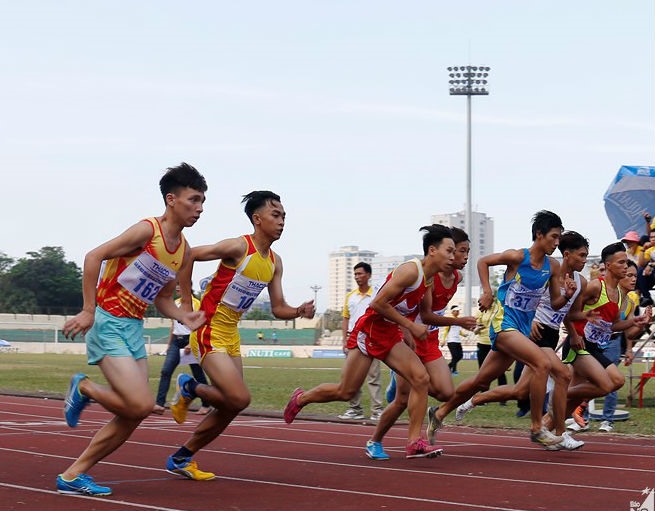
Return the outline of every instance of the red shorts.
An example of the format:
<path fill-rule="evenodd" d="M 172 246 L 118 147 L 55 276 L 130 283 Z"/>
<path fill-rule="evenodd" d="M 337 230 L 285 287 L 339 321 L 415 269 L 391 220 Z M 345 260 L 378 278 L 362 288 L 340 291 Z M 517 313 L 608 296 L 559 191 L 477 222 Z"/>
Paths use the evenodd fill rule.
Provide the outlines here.
<path fill-rule="evenodd" d="M 403 341 L 403 336 L 399 326 L 396 323 L 390 322 L 378 317 L 379 318 L 360 318 L 364 321 L 358 321 L 348 339 L 346 348 L 351 349 L 358 349 L 363 353 L 379 360 L 385 360 L 393 347 L 398 343 Z"/>
<path fill-rule="evenodd" d="M 424 341 L 414 339 L 415 343 L 415 352 L 423 364 L 436 360 L 442 357 L 443 355 L 439 347 L 438 330 L 430 333 Z"/>

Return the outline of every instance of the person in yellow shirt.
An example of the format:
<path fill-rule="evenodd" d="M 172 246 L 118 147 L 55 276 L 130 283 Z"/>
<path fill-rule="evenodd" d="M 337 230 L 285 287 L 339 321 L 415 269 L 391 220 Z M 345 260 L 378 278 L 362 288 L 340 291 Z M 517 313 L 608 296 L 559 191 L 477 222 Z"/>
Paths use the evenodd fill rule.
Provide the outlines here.
<path fill-rule="evenodd" d="M 653 305 L 653 300 L 651 295 L 651 291 L 655 285 L 655 229 L 649 233 L 649 241 L 643 245 L 643 250 L 639 255 L 637 264 L 638 266 L 637 283 L 636 285 L 641 295 L 640 305 L 643 306 Z"/>

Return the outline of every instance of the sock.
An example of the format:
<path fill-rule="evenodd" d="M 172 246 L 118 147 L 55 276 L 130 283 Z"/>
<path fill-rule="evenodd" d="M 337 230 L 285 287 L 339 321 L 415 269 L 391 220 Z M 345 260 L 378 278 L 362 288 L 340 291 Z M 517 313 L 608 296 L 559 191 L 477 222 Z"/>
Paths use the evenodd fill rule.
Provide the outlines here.
<path fill-rule="evenodd" d="M 177 452 L 173 454 L 173 460 L 177 463 L 179 463 L 187 459 L 192 457 L 194 453 L 184 446 L 182 446 Z"/>
<path fill-rule="evenodd" d="M 196 389 L 199 384 L 195 379 L 190 379 L 184 386 L 186 391 L 193 397 L 197 397 L 196 390 Z"/>

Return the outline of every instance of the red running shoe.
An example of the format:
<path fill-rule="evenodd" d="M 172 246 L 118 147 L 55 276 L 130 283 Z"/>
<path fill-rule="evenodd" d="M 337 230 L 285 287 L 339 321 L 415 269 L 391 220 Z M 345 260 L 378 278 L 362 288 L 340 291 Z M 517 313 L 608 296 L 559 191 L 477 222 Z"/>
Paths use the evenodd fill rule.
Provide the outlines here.
<path fill-rule="evenodd" d="M 302 406 L 297 402 L 298 398 L 304 391 L 300 388 L 296 388 L 292 394 L 290 399 L 284 410 L 284 419 L 287 424 L 292 423 L 302 408 Z"/>
<path fill-rule="evenodd" d="M 588 407 L 588 403 L 585 399 L 574 411 L 571 415 L 577 425 L 583 428 L 587 426 L 587 422 L 584 418 L 584 410 Z"/>
<path fill-rule="evenodd" d="M 423 458 L 421 457 L 432 458 L 441 455 L 443 452 L 443 448 L 432 446 L 422 438 L 418 438 L 418 439 L 414 441 L 407 444 L 406 449 L 406 458 Z"/>

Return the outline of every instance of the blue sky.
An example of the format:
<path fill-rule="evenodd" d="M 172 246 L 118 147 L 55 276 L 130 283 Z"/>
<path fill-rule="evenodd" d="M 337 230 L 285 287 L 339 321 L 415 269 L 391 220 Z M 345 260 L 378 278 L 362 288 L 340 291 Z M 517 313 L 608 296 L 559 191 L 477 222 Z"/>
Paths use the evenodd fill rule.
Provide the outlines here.
<path fill-rule="evenodd" d="M 272 189 L 281 195 L 288 214 L 286 231 L 275 247 L 285 263 L 284 289 L 291 304 L 313 297 L 309 285 L 320 284 L 319 310 L 326 301 L 328 252 L 352 243 L 387 256 L 420 251 L 419 227 L 429 222 L 431 214 L 461 210 L 465 203 L 465 98 L 448 96 L 448 65 L 490 65 L 490 96 L 473 99 L 473 204 L 495 220 L 496 251 L 530 244 L 530 216 L 540 208 L 559 212 L 565 225 L 590 237 L 593 254 L 616 239 L 603 210 L 602 196 L 621 165 L 655 164 L 653 60 L 655 10 L 651 1 L 471 1 L 464 3 L 429 1 L 127 2 L 1 1 L 0 51 L 2 58 L 0 145 L 5 192 L 2 203 L 0 251 L 17 258 L 46 245 L 63 246 L 69 258 L 81 265 L 85 252 L 143 217 L 162 214 L 163 204 L 156 185 L 164 168 L 185 161 L 195 165 L 209 180 L 206 209 L 199 223 L 185 233 L 192 244 L 205 244 L 251 231 L 240 204 L 240 196 L 254 189 Z M 201 264 L 194 275 L 196 280 L 212 272 L 214 265 Z"/>

